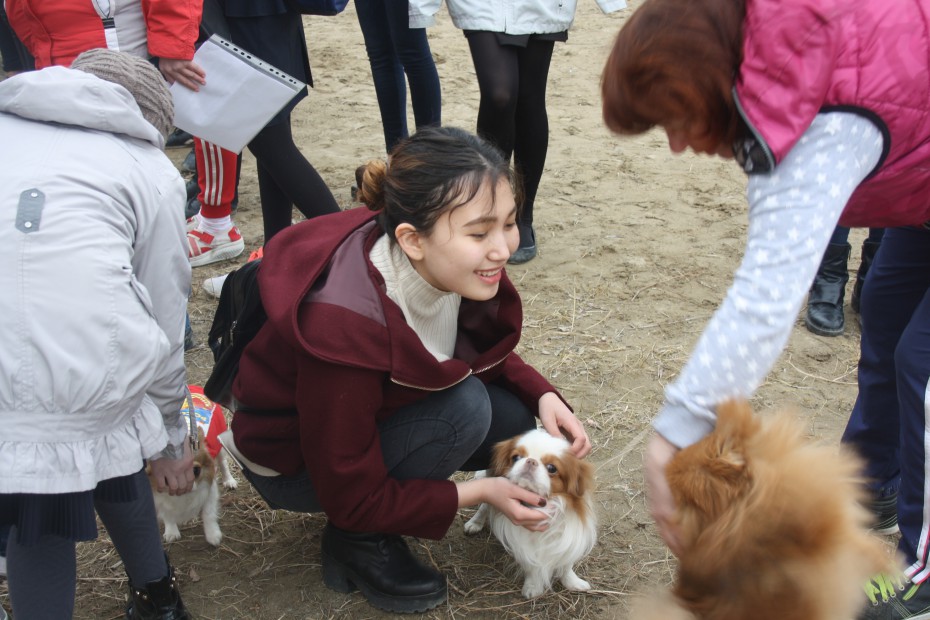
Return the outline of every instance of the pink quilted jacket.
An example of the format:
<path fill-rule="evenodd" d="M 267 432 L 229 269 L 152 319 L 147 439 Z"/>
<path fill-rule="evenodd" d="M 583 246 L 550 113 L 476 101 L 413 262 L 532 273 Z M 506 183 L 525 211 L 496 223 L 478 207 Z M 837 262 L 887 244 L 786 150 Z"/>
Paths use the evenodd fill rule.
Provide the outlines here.
<path fill-rule="evenodd" d="M 856 111 L 872 119 L 885 133 L 883 158 L 872 174 L 853 194 L 839 222 L 844 225 L 881 227 L 921 224 L 930 219 L 930 0 L 747 0 L 747 13 L 744 25 L 744 57 L 735 89 L 738 106 L 754 134 L 763 169 L 774 167 L 792 148 L 819 112 L 834 110 Z"/>

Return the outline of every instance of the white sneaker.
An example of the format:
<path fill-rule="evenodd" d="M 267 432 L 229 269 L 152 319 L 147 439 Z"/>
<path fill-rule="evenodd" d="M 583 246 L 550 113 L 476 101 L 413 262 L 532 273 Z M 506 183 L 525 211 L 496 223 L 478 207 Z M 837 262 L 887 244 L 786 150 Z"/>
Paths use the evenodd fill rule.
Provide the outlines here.
<path fill-rule="evenodd" d="M 210 296 L 218 299 L 221 295 L 223 285 L 229 274 L 224 274 L 219 276 L 208 278 L 203 281 L 202 287 L 205 292 Z"/>
<path fill-rule="evenodd" d="M 192 268 L 234 258 L 243 252 L 245 247 L 244 241 L 237 227 L 233 226 L 225 233 L 214 236 L 196 228 L 186 233 L 189 245 L 189 257 Z"/>

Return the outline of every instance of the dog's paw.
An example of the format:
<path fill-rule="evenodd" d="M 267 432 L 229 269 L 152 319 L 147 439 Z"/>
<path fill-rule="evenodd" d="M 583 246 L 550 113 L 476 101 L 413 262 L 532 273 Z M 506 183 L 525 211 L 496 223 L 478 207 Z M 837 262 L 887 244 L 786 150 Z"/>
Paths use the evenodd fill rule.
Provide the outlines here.
<path fill-rule="evenodd" d="M 570 570 L 562 577 L 561 582 L 565 588 L 572 591 L 587 591 L 591 589 L 590 583 L 582 579 L 575 574 L 573 570 Z"/>
<path fill-rule="evenodd" d="M 466 535 L 473 535 L 479 533 L 483 529 L 484 525 L 484 520 L 474 517 L 468 521 L 464 525 L 464 531 Z"/>
<path fill-rule="evenodd" d="M 204 524 L 204 533 L 206 541 L 211 545 L 216 547 L 220 545 L 223 536 L 218 524 Z"/>
<path fill-rule="evenodd" d="M 169 524 L 165 523 L 165 529 L 163 538 L 165 543 L 171 543 L 176 541 L 180 539 L 180 533 L 178 528 L 176 524 Z"/>
<path fill-rule="evenodd" d="M 547 589 L 545 584 L 534 580 L 526 580 L 522 589 L 522 595 L 527 599 L 532 599 L 542 595 Z"/>
<path fill-rule="evenodd" d="M 231 476 L 227 477 L 229 478 L 224 478 L 223 483 L 223 487 L 227 490 L 233 490 L 238 488 L 238 482 Z"/>

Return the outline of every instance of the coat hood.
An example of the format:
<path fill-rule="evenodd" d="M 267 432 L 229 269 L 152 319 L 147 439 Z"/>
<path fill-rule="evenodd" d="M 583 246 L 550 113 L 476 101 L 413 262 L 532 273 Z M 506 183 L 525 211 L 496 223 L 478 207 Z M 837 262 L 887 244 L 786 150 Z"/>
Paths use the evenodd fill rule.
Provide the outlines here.
<path fill-rule="evenodd" d="M 138 106 L 129 91 L 117 84 L 103 80 L 86 72 L 55 66 L 36 71 L 26 72 L 5 80 L 0 85 L 0 112 L 37 122 L 56 123 L 116 134 L 120 134 L 146 141 L 160 149 L 164 148 L 164 138 L 154 126 L 144 119 Z"/>

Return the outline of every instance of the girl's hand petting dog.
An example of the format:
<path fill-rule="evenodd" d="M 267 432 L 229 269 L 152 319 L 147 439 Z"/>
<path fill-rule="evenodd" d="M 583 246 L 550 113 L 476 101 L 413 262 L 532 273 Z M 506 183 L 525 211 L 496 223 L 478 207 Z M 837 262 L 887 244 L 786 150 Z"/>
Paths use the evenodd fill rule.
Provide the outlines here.
<path fill-rule="evenodd" d="M 589 454 L 592 448 L 591 442 L 584 429 L 583 425 L 559 397 L 553 392 L 548 392 L 539 399 L 538 407 L 539 418 L 547 432 L 554 437 L 565 436 L 571 444 L 571 450 L 575 457 L 584 458 Z"/>
<path fill-rule="evenodd" d="M 157 492 L 167 492 L 170 496 L 183 495 L 191 491 L 195 479 L 193 469 L 194 459 L 189 442 L 184 441 L 184 450 L 183 455 L 180 459 L 160 458 L 148 461 L 151 471 L 151 478 L 155 482 Z"/>
<path fill-rule="evenodd" d="M 456 484 L 458 490 L 460 507 L 472 506 L 484 503 L 490 504 L 507 517 L 513 524 L 524 527 L 532 531 L 544 531 L 548 526 L 548 514 L 538 509 L 546 506 L 547 500 L 538 494 L 516 485 L 505 478 L 496 476 L 477 478 Z"/>
<path fill-rule="evenodd" d="M 666 468 L 679 449 L 657 433 L 654 433 L 647 446 L 644 458 L 644 464 L 647 499 L 650 512 L 657 525 L 661 537 L 676 556 L 680 555 L 681 549 L 681 543 L 675 519 L 676 507 L 666 476 Z"/>

